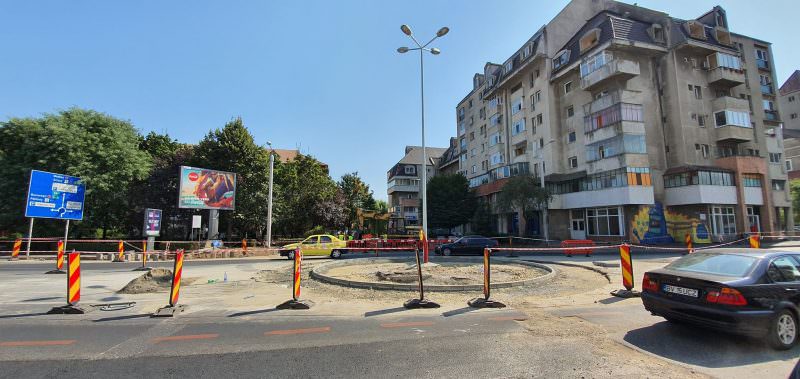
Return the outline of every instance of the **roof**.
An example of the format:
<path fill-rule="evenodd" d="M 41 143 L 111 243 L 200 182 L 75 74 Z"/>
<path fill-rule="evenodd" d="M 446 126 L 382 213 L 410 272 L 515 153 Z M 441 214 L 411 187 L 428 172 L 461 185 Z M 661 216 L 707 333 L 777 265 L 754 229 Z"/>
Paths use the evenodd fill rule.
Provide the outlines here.
<path fill-rule="evenodd" d="M 785 82 L 780 87 L 779 91 L 781 95 L 786 95 L 793 92 L 800 91 L 800 70 L 795 70 Z"/>
<path fill-rule="evenodd" d="M 450 137 L 450 145 L 442 155 L 439 164 L 439 169 L 450 165 L 458 161 L 459 151 L 458 143 L 456 137 Z"/>
<path fill-rule="evenodd" d="M 293 160 L 300 154 L 299 150 L 287 149 L 273 149 L 274 152 L 279 156 L 280 160 L 280 161 L 285 163 Z"/>
<path fill-rule="evenodd" d="M 406 146 L 406 155 L 397 163 L 408 164 L 421 164 L 422 160 L 422 148 L 419 146 Z M 429 160 L 428 164 L 434 164 L 436 159 L 438 159 L 443 155 L 447 148 L 430 147 L 426 147 L 425 149 L 427 157 Z"/>

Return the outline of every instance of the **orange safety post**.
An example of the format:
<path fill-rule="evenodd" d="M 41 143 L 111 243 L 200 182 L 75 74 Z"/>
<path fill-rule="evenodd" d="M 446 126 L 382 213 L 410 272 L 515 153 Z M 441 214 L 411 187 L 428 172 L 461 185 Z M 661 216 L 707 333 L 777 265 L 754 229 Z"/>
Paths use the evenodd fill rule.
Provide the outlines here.
<path fill-rule="evenodd" d="M 136 268 L 132 271 L 148 271 L 152 269 L 146 266 L 147 258 L 147 252 L 148 254 L 147 247 L 147 242 L 145 239 L 142 244 L 142 266 Z"/>
<path fill-rule="evenodd" d="M 689 254 L 694 253 L 693 247 L 693 243 L 692 239 L 691 234 L 687 233 L 685 236 L 685 243 Z"/>
<path fill-rule="evenodd" d="M 420 230 L 419 234 L 420 242 L 422 246 L 423 254 L 423 262 L 425 263 L 429 263 L 429 250 L 427 237 L 424 231 Z"/>
<path fill-rule="evenodd" d="M 403 304 L 406 309 L 431 308 L 439 308 L 440 306 L 438 303 L 425 299 L 421 263 L 418 247 L 414 252 L 418 274 L 418 280 L 419 298 L 416 298 L 408 300 Z M 420 231 L 420 237 L 424 234 Z"/>
<path fill-rule="evenodd" d="M 292 299 L 278 305 L 275 309 L 309 309 L 313 303 L 308 301 L 300 300 L 302 264 L 302 251 L 299 247 L 295 249 L 294 255 L 293 276 L 292 295 Z"/>
<path fill-rule="evenodd" d="M 178 305 L 184 257 L 184 249 L 178 249 L 175 254 L 172 281 L 169 300 L 169 304 L 165 307 L 159 309 L 152 315 L 155 317 L 173 317 L 175 313 L 179 313 L 183 311 L 185 307 L 184 305 Z"/>
<path fill-rule="evenodd" d="M 56 269 L 46 272 L 46 274 L 63 274 L 66 272 L 62 270 L 64 261 L 64 240 L 59 240 L 57 244 L 57 250 Z"/>
<path fill-rule="evenodd" d="M 756 234 L 749 236 L 748 241 L 749 239 L 749 244 L 750 248 L 760 248 L 760 236 Z"/>
<path fill-rule="evenodd" d="M 81 288 L 80 254 L 80 253 L 74 251 L 68 255 L 67 262 L 67 305 L 65 306 L 52 308 L 47 314 L 82 314 L 88 311 L 78 306 L 81 296 L 80 292 Z"/>
<path fill-rule="evenodd" d="M 247 243 L 246 239 L 242 239 L 242 247 L 243 255 L 247 255 Z"/>
<path fill-rule="evenodd" d="M 621 263 L 621 270 L 623 286 L 625 289 L 616 290 L 611 292 L 612 295 L 627 298 L 640 296 L 639 292 L 633 290 L 634 286 L 633 277 L 633 268 L 630 250 L 630 245 L 624 242 L 619 248 Z"/>
<path fill-rule="evenodd" d="M 20 239 L 16 239 L 13 244 L 12 253 L 10 260 L 16 260 L 18 256 L 21 248 L 22 240 Z"/>
<path fill-rule="evenodd" d="M 483 272 L 484 283 L 483 284 L 483 290 L 484 298 L 475 298 L 469 301 L 468 302 L 468 306 L 476 308 L 501 308 L 505 307 L 505 304 L 494 300 L 490 300 L 491 278 L 491 265 L 490 260 L 491 250 L 488 248 L 484 248 L 483 261 L 484 265 Z"/>
<path fill-rule="evenodd" d="M 119 242 L 118 240 L 118 247 L 117 245 L 118 254 L 116 259 L 114 260 L 117 262 L 124 262 L 124 243 L 121 239 Z"/>

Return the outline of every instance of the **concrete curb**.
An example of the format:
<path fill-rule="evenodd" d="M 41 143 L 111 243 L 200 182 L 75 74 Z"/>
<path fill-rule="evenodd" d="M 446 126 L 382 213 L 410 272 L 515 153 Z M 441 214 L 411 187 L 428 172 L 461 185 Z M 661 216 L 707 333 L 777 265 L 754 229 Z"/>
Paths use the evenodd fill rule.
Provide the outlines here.
<path fill-rule="evenodd" d="M 325 283 L 354 288 L 385 290 L 418 291 L 418 284 L 405 284 L 381 282 L 372 282 L 348 280 L 328 276 L 327 272 L 333 268 L 355 264 L 388 263 L 410 263 L 409 259 L 387 258 L 368 258 L 367 262 L 360 258 L 357 262 L 350 260 L 326 263 L 313 268 L 310 273 L 310 277 Z M 538 277 L 519 281 L 491 283 L 491 289 L 508 288 L 522 286 L 552 279 L 557 272 L 555 269 L 542 263 L 502 258 L 493 258 L 491 262 L 514 264 L 539 268 L 548 272 Z M 483 291 L 483 284 L 475 285 L 425 285 L 425 290 L 453 292 Z M 473 258 L 446 259 L 437 259 L 436 263 L 442 262 L 453 263 L 482 263 L 482 258 Z"/>

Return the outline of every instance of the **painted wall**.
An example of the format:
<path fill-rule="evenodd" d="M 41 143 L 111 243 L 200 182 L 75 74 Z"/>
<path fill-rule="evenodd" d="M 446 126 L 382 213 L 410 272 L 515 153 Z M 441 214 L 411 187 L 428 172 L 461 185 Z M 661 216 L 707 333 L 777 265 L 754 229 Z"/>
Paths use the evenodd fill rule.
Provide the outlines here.
<path fill-rule="evenodd" d="M 686 234 L 690 234 L 694 243 L 711 243 L 709 229 L 706 221 L 702 221 L 697 218 L 680 213 L 664 209 L 661 203 L 656 203 L 652 206 L 641 206 L 639 211 L 632 219 L 632 234 L 631 239 L 634 243 L 653 244 L 681 243 L 684 241 Z"/>

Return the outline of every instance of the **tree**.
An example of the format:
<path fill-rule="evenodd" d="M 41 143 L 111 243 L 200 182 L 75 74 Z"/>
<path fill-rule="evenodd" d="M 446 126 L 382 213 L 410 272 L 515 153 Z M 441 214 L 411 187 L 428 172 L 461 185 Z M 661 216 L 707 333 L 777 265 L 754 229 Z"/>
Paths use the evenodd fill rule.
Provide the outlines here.
<path fill-rule="evenodd" d="M 468 180 L 461 174 L 454 174 L 450 175 L 439 175 L 432 177 L 427 186 L 428 210 L 428 221 L 431 227 L 440 228 L 452 228 L 469 222 L 476 210 L 477 206 L 477 200 L 474 192 L 470 190 Z"/>
<path fill-rule="evenodd" d="M 276 172 L 275 181 L 280 184 L 280 190 L 276 195 L 276 200 L 280 206 L 274 209 L 275 217 L 275 230 L 284 235 L 293 237 L 302 235 L 316 226 L 340 227 L 343 225 L 325 225 L 329 222 L 336 222 L 337 217 L 325 213 L 336 211 L 330 202 L 337 195 L 339 188 L 319 161 L 308 155 L 299 154 L 296 158 L 287 163 L 281 164 Z"/>
<path fill-rule="evenodd" d="M 376 200 L 374 209 L 379 213 L 388 213 L 388 202 L 384 200 Z"/>
<path fill-rule="evenodd" d="M 346 212 L 346 222 L 349 227 L 357 223 L 356 211 L 358 208 L 367 209 L 374 209 L 375 203 L 372 192 L 367 184 L 358 176 L 358 172 L 354 172 L 343 175 L 338 183 L 344 197 Z"/>
<path fill-rule="evenodd" d="M 794 179 L 790 181 L 790 191 L 792 202 L 792 206 L 794 210 L 794 221 L 795 225 L 800 225 L 800 179 Z"/>
<path fill-rule="evenodd" d="M 99 229 L 104 238 L 109 231 L 121 234 L 128 232 L 120 229 L 128 215 L 129 204 L 128 199 L 129 187 L 134 181 L 146 178 L 151 166 L 151 157 L 139 149 L 140 135 L 131 123 L 99 112 L 77 108 L 71 108 L 54 114 L 46 114 L 39 118 L 13 118 L 0 125 L 0 174 L 4 179 L 0 184 L 0 193 L 4 200 L 0 205 L 0 229 L 15 231 L 24 230 L 27 223 L 20 211 L 24 203 L 31 169 L 43 170 L 81 177 L 86 185 L 86 198 L 84 206 L 84 220 L 73 224 L 72 230 L 78 235 L 95 235 Z M 63 223 L 42 221 L 37 230 L 47 229 L 51 235 L 63 228 Z"/>
<path fill-rule="evenodd" d="M 510 178 L 503 187 L 497 199 L 499 208 L 508 211 L 519 211 L 522 216 L 522 220 L 527 220 L 527 216 L 534 210 L 540 210 L 545 208 L 552 197 L 545 188 L 540 187 L 537 179 L 531 175 L 521 175 Z M 521 226 L 520 230 L 525 230 Z"/>
<path fill-rule="evenodd" d="M 490 236 L 495 234 L 493 210 L 490 202 L 485 199 L 479 199 L 475 212 L 471 221 L 473 231 L 477 234 L 486 236 Z"/>

